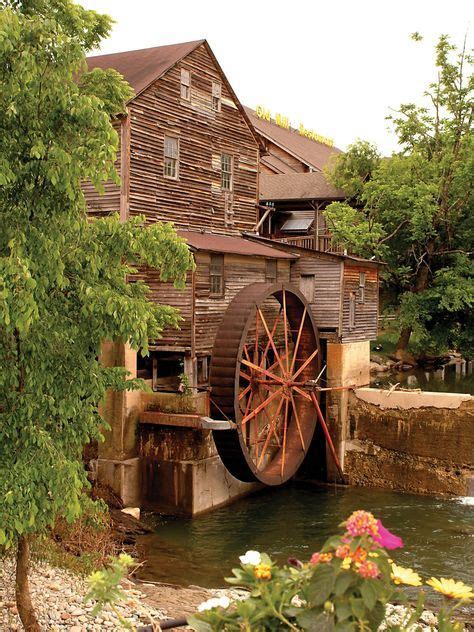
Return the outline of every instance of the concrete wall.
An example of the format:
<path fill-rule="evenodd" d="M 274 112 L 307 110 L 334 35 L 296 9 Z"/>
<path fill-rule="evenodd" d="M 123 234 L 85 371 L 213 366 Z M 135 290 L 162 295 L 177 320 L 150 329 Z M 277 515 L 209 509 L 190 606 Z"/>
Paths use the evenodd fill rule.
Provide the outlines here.
<path fill-rule="evenodd" d="M 405 491 L 424 493 L 441 493 L 461 495 L 474 494 L 474 396 L 459 394 L 397 391 L 393 392 L 361 387 L 349 395 L 349 426 L 347 438 L 344 469 L 350 484 L 382 487 Z"/>

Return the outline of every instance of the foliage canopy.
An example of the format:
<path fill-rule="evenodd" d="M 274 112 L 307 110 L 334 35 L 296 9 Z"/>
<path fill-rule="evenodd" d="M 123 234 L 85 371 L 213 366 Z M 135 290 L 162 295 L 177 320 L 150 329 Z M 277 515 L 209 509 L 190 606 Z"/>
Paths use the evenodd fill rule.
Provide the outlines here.
<path fill-rule="evenodd" d="M 114 168 L 118 139 L 110 118 L 123 115 L 132 89 L 112 70 L 87 72 L 84 54 L 97 47 L 110 28 L 112 20 L 66 0 L 2 0 L 0 6 L 0 280 L 0 544 L 9 547 L 26 534 L 43 532 L 59 515 L 73 521 L 81 512 L 81 495 L 87 483 L 81 459 L 84 444 L 100 437 L 101 420 L 97 408 L 107 389 L 133 389 L 141 386 L 140 380 L 129 380 L 123 367 L 105 368 L 98 362 L 102 341 L 121 339 L 147 352 L 148 340 L 158 338 L 164 327 L 178 325 L 179 315 L 173 308 L 149 302 L 145 284 L 126 281 L 142 264 L 160 269 L 162 279 L 182 284 L 193 260 L 187 247 L 168 223 L 145 226 L 142 216 L 121 223 L 116 215 L 88 221 L 80 182 L 88 178 L 99 190 L 107 179 L 119 180 Z"/>
<path fill-rule="evenodd" d="M 388 264 L 386 278 L 400 305 L 400 320 L 405 332 L 415 331 L 424 348 L 435 350 L 456 348 L 471 356 L 474 352 L 474 337 L 471 314 L 474 303 L 474 282 L 472 257 L 474 240 L 474 174 L 473 91 L 472 58 L 465 49 L 458 50 L 442 35 L 436 47 L 437 80 L 430 84 L 424 95 L 425 105 L 405 104 L 390 118 L 401 149 L 389 158 L 382 158 L 375 146 L 360 140 L 338 159 L 330 175 L 333 182 L 347 191 L 350 201 L 333 203 L 326 210 L 327 222 L 336 239 L 355 254 L 384 259 Z"/>

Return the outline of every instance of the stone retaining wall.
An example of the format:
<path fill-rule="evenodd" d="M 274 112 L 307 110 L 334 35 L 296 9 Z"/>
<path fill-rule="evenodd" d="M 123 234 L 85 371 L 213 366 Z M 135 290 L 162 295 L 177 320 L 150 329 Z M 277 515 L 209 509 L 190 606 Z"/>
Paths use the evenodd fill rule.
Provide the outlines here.
<path fill-rule="evenodd" d="M 345 447 L 344 469 L 351 484 L 366 486 L 375 486 L 420 493 L 441 493 L 461 495 L 474 495 L 474 396 L 458 394 L 397 391 L 392 392 L 368 388 L 360 388 L 351 393 L 349 403 L 348 435 Z"/>

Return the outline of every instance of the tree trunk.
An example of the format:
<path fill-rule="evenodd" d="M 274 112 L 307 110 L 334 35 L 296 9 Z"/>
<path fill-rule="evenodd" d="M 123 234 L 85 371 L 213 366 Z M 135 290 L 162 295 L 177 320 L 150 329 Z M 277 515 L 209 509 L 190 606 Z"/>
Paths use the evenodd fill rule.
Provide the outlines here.
<path fill-rule="evenodd" d="M 397 352 L 402 352 L 406 351 L 408 346 L 412 331 L 412 327 L 406 327 L 408 328 L 403 328 L 400 332 L 398 340 L 396 346 L 395 353 L 397 356 Z"/>
<path fill-rule="evenodd" d="M 18 543 L 16 565 L 16 583 L 15 587 L 16 595 L 16 602 L 20 618 L 26 632 L 41 632 L 41 631 L 32 603 L 29 587 L 28 574 L 30 558 L 29 542 L 26 536 L 20 536 Z"/>

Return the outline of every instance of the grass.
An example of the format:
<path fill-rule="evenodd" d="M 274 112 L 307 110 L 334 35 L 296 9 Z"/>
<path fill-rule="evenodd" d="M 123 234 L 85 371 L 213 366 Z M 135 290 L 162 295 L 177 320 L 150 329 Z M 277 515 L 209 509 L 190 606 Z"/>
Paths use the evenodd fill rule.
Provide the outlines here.
<path fill-rule="evenodd" d="M 392 321 L 380 327 L 376 341 L 371 341 L 370 346 L 371 354 L 375 354 L 378 355 L 385 360 L 389 359 L 389 355 L 394 355 L 400 331 L 400 326 L 396 321 Z M 416 337 L 412 334 L 408 348 L 408 352 L 415 354 L 418 348 Z M 382 345 L 382 350 L 377 350 L 376 347 Z"/>

